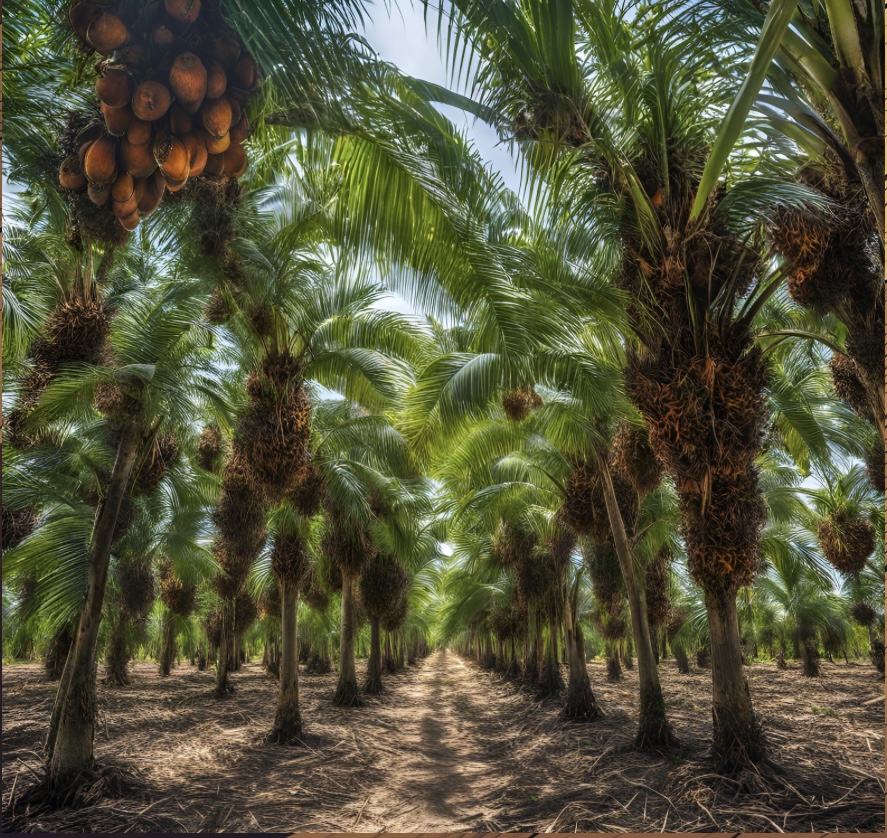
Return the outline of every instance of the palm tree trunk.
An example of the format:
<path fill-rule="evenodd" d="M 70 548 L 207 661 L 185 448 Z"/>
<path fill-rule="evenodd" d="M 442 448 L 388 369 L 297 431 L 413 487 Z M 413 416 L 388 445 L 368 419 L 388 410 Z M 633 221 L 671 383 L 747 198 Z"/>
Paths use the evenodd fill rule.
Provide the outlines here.
<path fill-rule="evenodd" d="M 342 598 L 339 678 L 333 702 L 336 706 L 360 706 L 361 702 L 358 693 L 358 687 L 355 664 L 355 651 L 356 629 L 353 598 L 354 574 L 350 571 L 342 569 Z"/>
<path fill-rule="evenodd" d="M 106 681 L 116 686 L 127 686 L 130 682 L 128 670 L 129 652 L 126 633 L 127 619 L 120 614 L 113 626 L 106 657 Z"/>
<path fill-rule="evenodd" d="M 622 669 L 619 658 L 618 650 L 615 641 L 607 640 L 605 643 L 607 662 L 607 681 L 613 683 L 620 681 L 622 677 Z"/>
<path fill-rule="evenodd" d="M 371 628 L 371 634 L 370 651 L 364 688 L 364 692 L 371 694 L 377 694 L 383 691 L 381 649 L 381 635 L 379 618 L 370 618 Z"/>
<path fill-rule="evenodd" d="M 298 665 L 298 623 L 299 587 L 291 580 L 280 580 L 279 585 L 280 590 L 282 645 L 280 653 L 278 698 L 273 729 L 267 737 L 268 741 L 280 744 L 291 744 L 300 740 L 302 733 L 302 723 L 299 700 Z"/>
<path fill-rule="evenodd" d="M 560 674 L 558 656 L 557 627 L 553 620 L 545 644 L 545 651 L 536 698 L 540 699 L 559 694 L 563 688 L 563 680 Z"/>
<path fill-rule="evenodd" d="M 123 501 L 138 448 L 138 435 L 133 428 L 127 428 L 120 439 L 106 494 L 98 512 L 89 551 L 88 587 L 73 648 L 69 654 L 57 695 L 47 745 L 50 754 L 48 780 L 55 793 L 75 785 L 77 777 L 94 765 L 94 735 L 96 712 L 96 688 L 97 644 L 113 536 L 120 508 Z"/>
<path fill-rule="evenodd" d="M 742 668 L 738 620 L 735 592 L 728 590 L 705 591 L 705 603 L 710 627 L 711 643 L 713 738 L 712 753 L 719 770 L 731 773 L 759 762 L 764 758 L 763 736 L 753 711 L 749 687 Z"/>
<path fill-rule="evenodd" d="M 803 621 L 799 621 L 798 630 L 801 661 L 802 661 L 802 672 L 805 677 L 820 677 L 820 669 L 818 659 L 818 654 L 813 633 L 809 624 Z"/>
<path fill-rule="evenodd" d="M 592 721 L 600 717 L 601 713 L 592 690 L 587 669 L 584 638 L 580 626 L 575 622 L 573 612 L 573 595 L 567 595 L 564 612 L 565 645 L 568 661 L 569 671 L 566 701 L 562 714 L 564 718 L 577 721 Z M 575 586 L 578 591 L 578 578 Z"/>
<path fill-rule="evenodd" d="M 162 647 L 159 668 L 159 674 L 162 676 L 169 676 L 171 671 L 176 652 L 176 638 L 173 613 L 167 610 L 163 615 L 162 636 Z"/>
<path fill-rule="evenodd" d="M 231 642 L 233 638 L 233 604 L 229 599 L 222 604 L 221 615 L 221 631 L 218 654 L 217 674 L 215 691 L 217 696 L 224 696 L 230 694 L 234 689 L 228 678 L 228 674 L 231 667 Z"/>
<path fill-rule="evenodd" d="M 679 674 L 690 674 L 689 663 L 688 657 L 685 649 L 680 645 L 673 645 L 673 651 Z"/>
<path fill-rule="evenodd" d="M 676 740 L 666 717 L 664 701 L 652 648 L 644 588 L 635 571 L 632 546 L 627 535 L 613 485 L 608 465 L 602 461 L 600 466 L 606 506 L 629 605 L 634 640 L 637 651 L 640 694 L 640 715 L 638 731 L 635 742 L 636 747 L 643 749 L 659 749 L 675 746 Z"/>

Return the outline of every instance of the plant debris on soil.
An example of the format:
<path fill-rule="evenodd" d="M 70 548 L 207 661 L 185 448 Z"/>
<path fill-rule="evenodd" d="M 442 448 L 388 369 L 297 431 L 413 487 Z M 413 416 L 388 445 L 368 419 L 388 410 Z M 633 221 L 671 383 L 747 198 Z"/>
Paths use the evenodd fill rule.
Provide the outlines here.
<path fill-rule="evenodd" d="M 711 732 L 709 671 L 680 676 L 672 659 L 659 666 L 670 719 L 682 745 L 673 755 L 648 755 L 633 751 L 638 697 L 636 670 L 627 670 L 622 682 L 607 684 L 605 660 L 589 663 L 592 685 L 606 717 L 589 725 L 559 721 L 560 701 L 535 702 L 531 694 L 449 651 L 439 651 L 404 672 L 384 678 L 386 691 L 358 709 L 332 706 L 337 675 L 302 675 L 300 685 L 305 732 L 303 748 L 263 744 L 274 718 L 276 682 L 253 662 L 231 676 L 236 692 L 222 699 L 213 698 L 214 674 L 183 663 L 162 679 L 154 663 L 135 663 L 127 688 L 100 686 L 96 754 L 101 765 L 120 765 L 139 779 L 119 796 L 102 798 L 80 809 L 13 811 L 10 804 L 42 773 L 41 747 L 57 685 L 47 681 L 39 663 L 3 668 L 3 803 L 5 826 L 28 832 L 334 832 L 338 831 L 713 832 L 884 832 L 884 687 L 871 666 L 822 663 L 822 678 L 803 678 L 797 665 L 784 670 L 761 663 L 747 668 L 755 705 L 762 718 L 776 770 L 741 783 L 713 775 L 706 753 Z"/>

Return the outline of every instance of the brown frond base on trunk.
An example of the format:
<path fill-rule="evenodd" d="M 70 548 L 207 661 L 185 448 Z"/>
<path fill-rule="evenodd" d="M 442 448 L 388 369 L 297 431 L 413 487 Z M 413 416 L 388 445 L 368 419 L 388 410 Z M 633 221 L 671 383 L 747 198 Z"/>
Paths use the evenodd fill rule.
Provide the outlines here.
<path fill-rule="evenodd" d="M 720 715 L 714 726 L 714 736 L 712 746 L 712 756 L 717 772 L 729 776 L 735 776 L 745 771 L 752 770 L 766 762 L 766 749 L 763 732 L 756 717 L 749 718 L 745 713 L 732 714 L 722 706 Z"/>
<path fill-rule="evenodd" d="M 123 632 L 117 628 L 112 634 L 109 650 L 106 659 L 105 681 L 109 686 L 124 687 L 129 685 L 130 681 L 128 669 L 129 653 Z"/>
<path fill-rule="evenodd" d="M 591 722 L 603 717 L 603 714 L 590 687 L 584 685 L 571 688 L 568 692 L 564 707 L 560 714 L 562 719 L 574 722 Z"/>
<path fill-rule="evenodd" d="M 347 682 L 338 684 L 333 700 L 334 705 L 340 707 L 358 707 L 363 706 L 363 702 L 359 695 L 358 685 L 349 681 Z"/>
<path fill-rule="evenodd" d="M 294 717 L 286 720 L 276 720 L 274 728 L 267 734 L 264 741 L 268 744 L 272 744 L 292 746 L 303 746 L 304 742 L 302 741 L 303 731 L 301 718 L 298 712 Z"/>
<path fill-rule="evenodd" d="M 363 686 L 363 692 L 370 695 L 376 695 L 385 691 L 380 672 L 368 673 Z"/>
<path fill-rule="evenodd" d="M 522 677 L 528 686 L 534 686 L 538 681 L 538 665 L 535 656 L 531 655 L 525 663 Z"/>
<path fill-rule="evenodd" d="M 880 639 L 876 638 L 872 643 L 871 654 L 872 663 L 882 678 L 885 676 L 885 644 Z"/>
<path fill-rule="evenodd" d="M 90 806 L 104 799 L 132 797 L 145 785 L 142 777 L 132 767 L 112 764 L 104 766 L 94 762 L 91 766 L 72 777 L 54 780 L 47 775 L 44 779 L 25 789 L 11 799 L 7 808 L 3 813 L 3 832 L 14 833 L 32 823 L 39 813 L 65 808 L 78 808 Z"/>
<path fill-rule="evenodd" d="M 235 692 L 235 687 L 227 678 L 222 684 L 218 684 L 212 693 L 218 698 L 222 698 L 230 696 Z"/>
<path fill-rule="evenodd" d="M 622 669 L 618 657 L 615 653 L 607 658 L 607 682 L 619 682 L 622 678 Z"/>
<path fill-rule="evenodd" d="M 306 665 L 306 674 L 321 675 L 326 674 L 332 671 L 333 667 L 331 659 L 327 656 L 323 656 L 316 653 L 312 652 Z"/>
<path fill-rule="evenodd" d="M 557 664 L 550 661 L 548 661 L 543 667 L 539 681 L 536 686 L 536 691 L 534 697 L 537 700 L 542 700 L 549 697 L 560 695 L 564 689 L 564 683 Z"/>
<path fill-rule="evenodd" d="M 679 744 L 670 727 L 665 712 L 665 705 L 660 689 L 646 695 L 642 694 L 641 699 L 641 710 L 638 731 L 635 741 L 635 748 L 645 752 L 659 752 L 675 748 Z"/>

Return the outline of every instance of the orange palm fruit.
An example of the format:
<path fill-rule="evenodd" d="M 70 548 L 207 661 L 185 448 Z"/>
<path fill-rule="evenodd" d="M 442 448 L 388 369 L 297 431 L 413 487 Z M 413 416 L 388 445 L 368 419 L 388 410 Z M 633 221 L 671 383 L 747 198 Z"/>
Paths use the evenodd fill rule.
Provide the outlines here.
<path fill-rule="evenodd" d="M 110 184 L 114 179 L 117 169 L 116 155 L 117 151 L 117 142 L 110 136 L 106 135 L 96 140 L 90 147 L 85 155 L 83 169 L 88 181 L 98 184 Z"/>
<path fill-rule="evenodd" d="M 166 184 L 161 171 L 158 169 L 151 176 L 144 180 L 144 189 L 142 197 L 138 200 L 138 210 L 142 217 L 146 216 L 153 212 L 159 205 L 162 199 L 166 189 Z"/>
<path fill-rule="evenodd" d="M 134 196 L 135 188 L 135 181 L 133 177 L 130 173 L 124 171 L 120 173 L 111 185 L 111 194 L 114 201 L 121 202 L 125 202 Z"/>
<path fill-rule="evenodd" d="M 206 163 L 203 172 L 204 175 L 213 175 L 211 176 L 222 175 L 224 172 L 224 159 L 222 154 L 208 154 Z"/>
<path fill-rule="evenodd" d="M 87 179 L 82 169 L 78 155 L 72 154 L 64 159 L 60 167 L 59 174 L 59 181 L 61 186 L 66 189 L 72 190 L 81 188 L 87 184 Z"/>
<path fill-rule="evenodd" d="M 95 85 L 96 94 L 102 103 L 114 108 L 120 108 L 129 104 L 135 86 L 131 75 L 124 69 L 114 67 L 105 69 L 103 74 L 97 78 Z"/>
<path fill-rule="evenodd" d="M 158 119 L 168 112 L 171 102 L 170 91 L 164 85 L 154 81 L 147 81 L 137 85 L 132 98 L 132 108 L 134 115 L 140 119 L 150 122 Z"/>
<path fill-rule="evenodd" d="M 203 172 L 207 159 L 207 149 L 203 136 L 197 132 L 192 132 L 181 137 L 182 141 L 185 146 L 189 156 L 189 177 L 194 177 L 198 176 Z"/>
<path fill-rule="evenodd" d="M 169 129 L 171 133 L 181 136 L 190 132 L 193 130 L 193 121 L 192 117 L 178 101 L 171 106 L 169 113 Z"/>
<path fill-rule="evenodd" d="M 232 143 L 241 143 L 248 138 L 250 131 L 249 123 L 245 114 L 243 114 L 240 119 L 230 130 Z"/>
<path fill-rule="evenodd" d="M 187 178 L 190 165 L 189 155 L 184 145 L 180 139 L 170 134 L 160 134 L 155 139 L 153 146 L 153 153 L 158 165 L 166 178 L 168 185 L 170 180 L 177 182 Z"/>
<path fill-rule="evenodd" d="M 152 42 L 156 47 L 165 48 L 171 46 L 175 41 L 175 34 L 165 25 L 160 25 L 153 30 L 151 37 Z"/>
<path fill-rule="evenodd" d="M 201 118 L 203 126 L 209 135 L 216 138 L 220 138 L 228 132 L 232 121 L 232 109 L 230 101 L 223 97 L 218 99 L 205 101 L 201 110 Z"/>
<path fill-rule="evenodd" d="M 148 143 L 152 140 L 154 131 L 152 123 L 133 116 L 126 133 L 126 138 L 128 142 L 134 145 L 144 145 Z"/>
<path fill-rule="evenodd" d="M 201 7 L 201 0 L 164 0 L 164 6 L 168 14 L 176 21 L 180 23 L 190 24 L 198 17 Z"/>
<path fill-rule="evenodd" d="M 87 42 L 98 52 L 104 55 L 108 55 L 116 49 L 126 44 L 131 36 L 122 20 L 114 14 L 104 12 L 95 17 L 89 24 L 86 35 Z"/>
<path fill-rule="evenodd" d="M 240 144 L 232 144 L 223 154 L 224 174 L 234 178 L 239 178 L 245 173 L 248 163 L 246 152 Z"/>
<path fill-rule="evenodd" d="M 207 135 L 205 137 L 205 141 L 207 152 L 211 154 L 220 154 L 226 151 L 229 147 L 231 143 L 231 137 L 230 133 L 225 133 L 222 137 L 218 138 Z"/>
<path fill-rule="evenodd" d="M 131 109 L 127 106 L 118 108 L 108 106 L 103 101 L 101 108 L 104 118 L 105 124 L 110 134 L 114 136 L 123 136 L 127 131 L 132 121 L 133 117 Z"/>
<path fill-rule="evenodd" d="M 217 99 L 223 95 L 227 87 L 228 79 L 222 64 L 217 59 L 212 59 L 207 68 L 207 76 L 206 99 Z"/>
<path fill-rule="evenodd" d="M 98 206 L 102 206 L 106 204 L 110 198 L 111 193 L 110 184 L 88 183 L 88 194 L 91 201 Z"/>
<path fill-rule="evenodd" d="M 125 137 L 120 144 L 120 156 L 122 167 L 134 177 L 142 178 L 150 176 L 159 166 L 154 158 L 152 144 L 148 143 L 138 145 L 130 143 Z"/>
<path fill-rule="evenodd" d="M 71 6 L 69 13 L 69 21 L 73 29 L 85 40 L 89 27 L 93 20 L 101 14 L 101 9 L 90 2 L 81 2 Z"/>
<path fill-rule="evenodd" d="M 176 58 L 171 67 L 169 77 L 170 87 L 180 102 L 191 105 L 198 104 L 203 101 L 207 88 L 207 70 L 199 57 L 192 52 L 184 51 Z"/>
<path fill-rule="evenodd" d="M 123 218 L 119 218 L 119 222 L 124 229 L 130 232 L 136 229 L 141 219 L 138 209 L 136 209 L 133 213 Z"/>
<path fill-rule="evenodd" d="M 251 90 L 255 87 L 257 80 L 257 67 L 253 58 L 247 54 L 243 54 L 236 62 L 234 68 L 234 83 L 239 87 L 245 90 Z"/>

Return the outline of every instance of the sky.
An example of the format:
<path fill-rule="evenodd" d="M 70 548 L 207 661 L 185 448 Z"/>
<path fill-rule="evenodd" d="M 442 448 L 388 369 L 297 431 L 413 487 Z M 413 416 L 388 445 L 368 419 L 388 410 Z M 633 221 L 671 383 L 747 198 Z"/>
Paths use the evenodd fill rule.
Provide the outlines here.
<path fill-rule="evenodd" d="M 421 5 L 413 0 L 400 0 L 400 4 L 377 1 L 371 8 L 364 35 L 382 59 L 393 63 L 408 75 L 451 88 L 444 52 L 438 45 L 436 34 L 436 13 L 430 11 L 427 33 Z M 438 104 L 439 110 L 469 137 L 482 157 L 495 170 L 499 172 L 510 189 L 518 192 L 520 179 L 514 159 L 493 128 L 455 108 Z"/>

